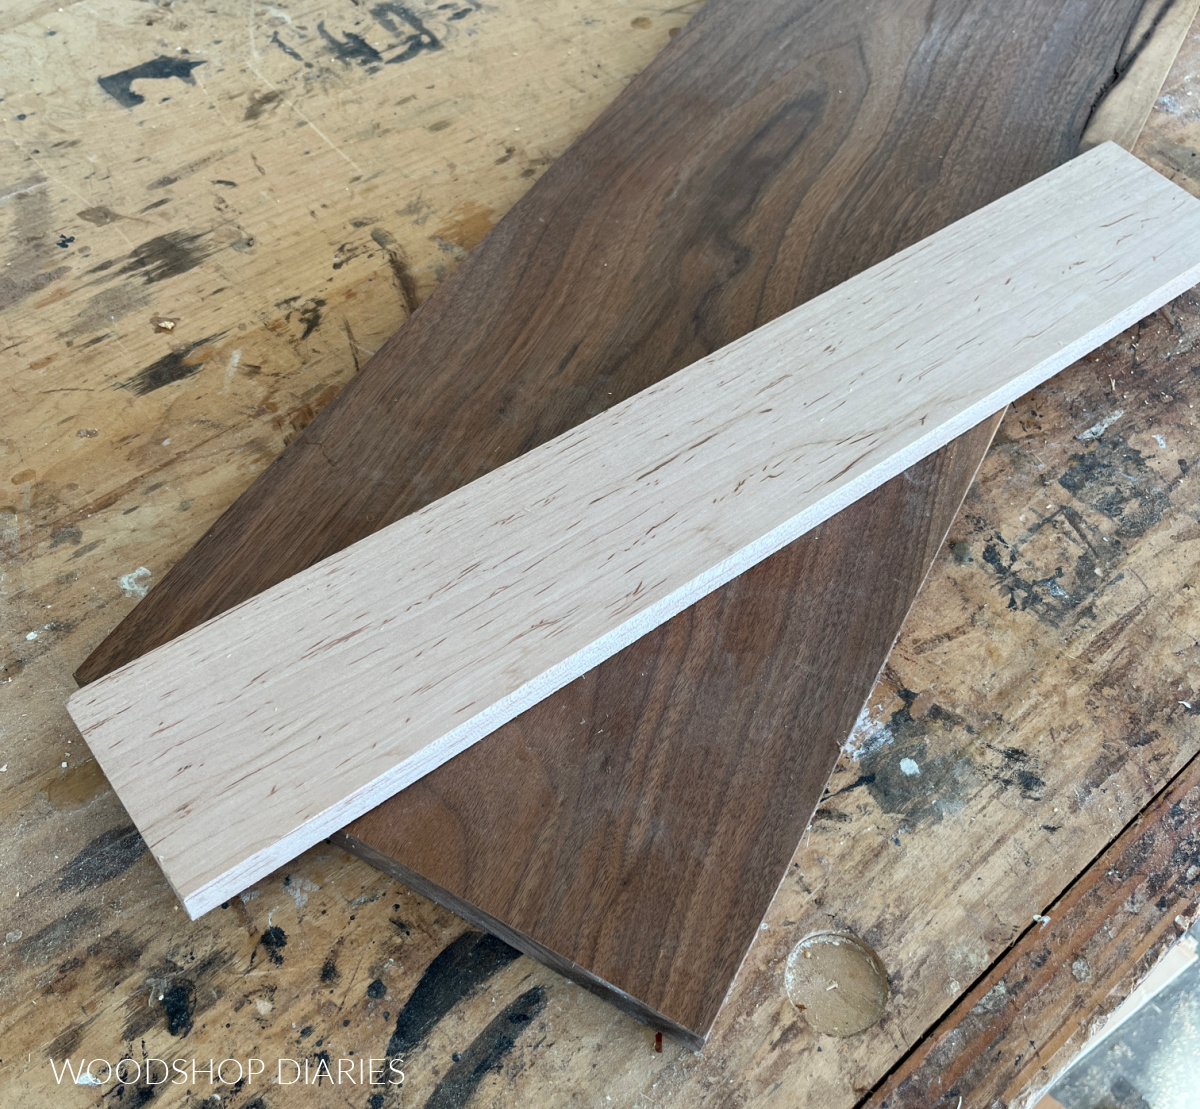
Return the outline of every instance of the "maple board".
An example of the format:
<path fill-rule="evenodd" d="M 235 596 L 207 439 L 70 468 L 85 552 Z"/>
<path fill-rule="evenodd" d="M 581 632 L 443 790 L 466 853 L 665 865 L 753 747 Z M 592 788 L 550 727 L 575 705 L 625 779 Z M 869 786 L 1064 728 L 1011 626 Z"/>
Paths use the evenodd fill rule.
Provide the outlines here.
<path fill-rule="evenodd" d="M 190 913 L 205 912 L 933 451 L 1194 283 L 1200 274 L 1200 203 L 1118 148 L 1108 143 L 928 238 L 636 396 L 92 684 L 71 698 L 70 712 Z"/>

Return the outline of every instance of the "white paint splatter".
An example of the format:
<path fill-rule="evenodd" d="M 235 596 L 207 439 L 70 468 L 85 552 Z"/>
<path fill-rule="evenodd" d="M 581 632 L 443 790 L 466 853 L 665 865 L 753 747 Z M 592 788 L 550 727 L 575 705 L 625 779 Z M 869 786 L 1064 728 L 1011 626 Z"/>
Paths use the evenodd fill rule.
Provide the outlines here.
<path fill-rule="evenodd" d="M 872 707 L 868 702 L 863 708 L 842 748 L 842 756 L 856 760 L 870 753 L 882 744 L 888 737 L 887 730 L 873 718 L 872 713 L 881 711 L 883 707 L 880 703 Z"/>
<path fill-rule="evenodd" d="M 26 634 L 26 641 L 32 641 L 38 638 L 38 631 L 32 631 Z"/>
<path fill-rule="evenodd" d="M 1161 450 L 1166 448 L 1167 445 L 1165 439 L 1162 435 L 1158 434 L 1154 434 L 1153 436 Z"/>
<path fill-rule="evenodd" d="M 303 907 L 307 903 L 309 893 L 318 891 L 321 887 L 307 878 L 285 884 L 285 889 L 295 902 L 298 909 Z"/>
<path fill-rule="evenodd" d="M 1162 110 L 1170 114 L 1175 115 L 1182 114 L 1183 108 L 1179 101 L 1173 96 L 1169 94 L 1165 94 L 1157 100 L 1157 106 Z"/>
<path fill-rule="evenodd" d="M 902 773 L 908 776 L 920 776 L 920 770 L 919 765 L 912 759 L 907 757 L 901 759 L 899 765 Z"/>
<path fill-rule="evenodd" d="M 123 595 L 129 598 L 140 599 L 146 596 L 149 587 L 148 582 L 144 580 L 151 578 L 151 571 L 143 566 L 125 575 L 120 576 L 117 580 Z"/>
<path fill-rule="evenodd" d="M 228 388 L 239 367 L 242 352 L 240 348 L 234 350 L 231 354 L 227 363 L 225 374 L 224 386 L 221 392 L 225 392 Z"/>
<path fill-rule="evenodd" d="M 1084 442 L 1100 438 L 1106 430 L 1124 415 L 1124 410 L 1117 410 L 1075 437 L 1079 441 Z"/>
<path fill-rule="evenodd" d="M 98 1087 L 102 1085 L 101 1080 L 88 1071 L 83 1071 L 75 1080 L 75 1084 L 81 1086 Z"/>

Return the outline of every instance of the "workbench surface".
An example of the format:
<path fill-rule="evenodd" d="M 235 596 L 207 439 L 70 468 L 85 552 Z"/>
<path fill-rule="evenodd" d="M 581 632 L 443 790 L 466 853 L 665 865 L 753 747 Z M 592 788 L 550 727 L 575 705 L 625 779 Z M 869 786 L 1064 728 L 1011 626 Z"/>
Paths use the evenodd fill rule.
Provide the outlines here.
<path fill-rule="evenodd" d="M 197 922 L 189 922 L 65 713 L 74 668 L 673 34 L 699 5 L 541 0 L 536 4 L 300 4 L 17 0 L 0 13 L 0 112 L 8 141 L 1 164 L 0 406 L 0 1104 L 109 1105 L 120 1084 L 57 1084 L 64 1059 L 265 1060 L 265 1074 L 241 1085 L 211 1085 L 204 1070 L 177 1085 L 129 1088 L 133 1103 L 194 1104 L 218 1092 L 226 1106 L 652 1105 L 754 1104 L 848 1109 L 865 1096 L 1200 749 L 1200 477 L 1200 296 L 1192 291 L 1013 407 L 883 674 L 704 1051 L 696 1055 L 647 1028 L 341 851 L 322 845 Z M 875 948 L 888 974 L 892 995 L 882 1022 L 850 1039 L 815 1034 L 783 991 L 783 964 L 798 939 L 825 929 L 853 932 Z M 1194 27 L 1134 152 L 1200 196 L 1200 34 Z M 276 1086 L 278 1060 L 318 1063 L 403 1056 L 404 1087 L 364 1087 L 347 1079 Z"/>

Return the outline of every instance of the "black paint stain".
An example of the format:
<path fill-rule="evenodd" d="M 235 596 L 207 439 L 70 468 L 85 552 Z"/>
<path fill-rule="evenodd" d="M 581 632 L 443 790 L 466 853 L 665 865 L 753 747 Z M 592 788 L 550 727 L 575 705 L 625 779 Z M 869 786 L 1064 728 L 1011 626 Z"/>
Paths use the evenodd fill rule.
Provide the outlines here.
<path fill-rule="evenodd" d="M 277 925 L 266 928 L 258 944 L 265 949 L 272 963 L 278 966 L 283 964 L 282 950 L 287 944 L 287 936 L 283 929 Z M 253 964 L 253 955 L 250 963 Z"/>
<path fill-rule="evenodd" d="M 153 1100 L 157 1093 L 158 1085 L 144 1082 L 140 1085 L 133 1085 L 127 1086 L 118 1084 L 116 1088 L 121 1099 L 122 1109 L 139 1109 Z"/>
<path fill-rule="evenodd" d="M 178 78 L 192 85 L 196 83 L 191 71 L 206 62 L 202 60 L 193 60 L 181 57 L 159 56 L 151 61 L 111 75 L 97 78 L 101 88 L 125 107 L 132 108 L 144 102 L 146 98 L 132 89 L 132 81 L 144 79 L 165 79 Z"/>
<path fill-rule="evenodd" d="M 100 926 L 100 913 L 92 906 L 80 905 L 70 910 L 60 918 L 48 924 L 37 932 L 21 941 L 18 949 L 23 965 L 30 966 L 44 964 L 64 953 L 86 932 L 95 933 Z"/>
<path fill-rule="evenodd" d="M 1022 748 L 1012 746 L 1003 748 L 992 748 L 1002 759 L 1001 767 L 995 779 L 999 784 L 1019 789 L 1024 799 L 1034 801 L 1042 800 L 1045 783 L 1036 771 L 1041 769 L 1036 759 Z"/>
<path fill-rule="evenodd" d="M 935 703 L 921 716 L 914 717 L 910 711 L 919 696 L 914 691 L 903 689 L 897 691 L 903 705 L 891 714 L 887 723 L 871 736 L 859 760 L 860 774 L 857 780 L 836 793 L 865 786 L 882 811 L 901 815 L 906 820 L 902 832 L 922 822 L 940 823 L 944 816 L 960 809 L 977 776 L 975 763 L 959 749 L 942 750 L 930 755 L 927 740 L 934 731 L 949 732 L 960 726 L 970 735 L 974 730 L 959 716 Z M 906 774 L 900 764 L 906 757 L 916 763 L 919 774 Z"/>
<path fill-rule="evenodd" d="M 151 284 L 186 273 L 204 261 L 212 252 L 213 248 L 202 242 L 204 233 L 192 234 L 181 231 L 173 231 L 146 241 L 133 249 L 126 260 L 109 278 L 135 274 L 144 278 L 144 284 Z M 116 262 L 105 262 L 87 272 L 94 273 L 105 272 L 114 266 Z"/>
<path fill-rule="evenodd" d="M 272 36 L 270 41 L 280 49 L 287 55 L 297 61 L 303 62 L 303 57 L 292 47 L 281 40 L 277 30 Z"/>
<path fill-rule="evenodd" d="M 68 236 L 65 234 L 60 234 L 60 236 L 56 243 L 59 248 L 68 249 L 70 244 L 76 241 L 74 236 Z"/>
<path fill-rule="evenodd" d="M 1090 602 L 1107 583 L 1122 580 L 1120 572 L 1113 573 L 1113 567 L 1125 558 L 1125 547 L 1116 535 L 1105 537 L 1072 505 L 1063 505 L 1035 525 L 1022 540 L 1010 543 L 997 531 L 984 543 L 981 560 L 997 574 L 999 587 L 1008 593 L 1008 608 L 1020 611 L 1030 611 L 1056 628 L 1064 618 L 1076 611 L 1085 616 L 1091 611 Z M 1061 562 L 1043 577 L 1032 577 L 1037 568 L 1029 558 L 1020 566 L 1025 545 L 1045 528 L 1061 529 L 1065 540 L 1073 544 L 1078 551 L 1069 570 Z"/>
<path fill-rule="evenodd" d="M 419 306 L 419 300 L 415 280 L 408 265 L 408 261 L 400 245 L 392 235 L 382 228 L 376 227 L 371 231 L 371 237 L 376 244 L 382 248 L 387 256 L 392 273 L 403 299 L 408 314 L 412 315 Z"/>
<path fill-rule="evenodd" d="M 47 1051 L 47 1056 L 52 1059 L 60 1059 L 72 1053 L 76 1048 L 82 1039 L 85 1027 L 83 1023 L 76 1023 L 67 1029 L 52 1041 Z"/>
<path fill-rule="evenodd" d="M 166 1018 L 168 1032 L 174 1036 L 186 1036 L 193 1026 L 193 1017 L 196 1006 L 196 994 L 194 982 L 186 977 L 177 980 L 164 991 L 160 1002 Z"/>
<path fill-rule="evenodd" d="M 1147 463 L 1141 452 L 1115 436 L 1098 440 L 1093 450 L 1070 456 L 1067 470 L 1058 480 L 1060 485 L 1075 497 L 1112 519 L 1117 526 L 1115 535 L 1120 539 L 1136 539 L 1157 524 L 1171 504 L 1162 479 Z"/>
<path fill-rule="evenodd" d="M 391 1057 L 407 1055 L 454 1005 L 474 992 L 493 976 L 519 956 L 519 952 L 489 934 L 469 930 L 453 941 L 433 959 L 398 1015 L 394 1031 L 388 1044 L 386 1054 Z"/>
<path fill-rule="evenodd" d="M 135 827 L 131 825 L 111 829 L 92 839 L 60 872 L 59 890 L 77 892 L 93 889 L 117 877 L 134 865 L 146 851 L 146 843 Z"/>
<path fill-rule="evenodd" d="M 306 306 L 299 311 L 299 319 L 304 325 L 304 330 L 300 338 L 302 340 L 307 339 L 316 328 L 320 325 L 322 318 L 320 309 L 325 306 L 326 300 L 315 298 L 304 305 Z"/>
<path fill-rule="evenodd" d="M 383 56 L 360 36 L 352 32 L 345 32 L 345 41 L 335 38 L 326 28 L 324 21 L 320 21 L 317 26 L 317 30 L 333 54 L 341 61 L 347 64 L 356 63 L 363 66 L 377 66 L 383 64 Z"/>
<path fill-rule="evenodd" d="M 404 36 L 400 39 L 405 50 L 387 59 L 387 64 L 398 64 L 406 62 L 426 51 L 437 51 L 442 49 L 442 44 L 437 38 L 410 9 L 397 3 L 388 2 L 377 5 L 370 10 L 371 15 L 392 34 Z M 393 16 L 402 21 L 411 33 L 405 35 Z"/>
<path fill-rule="evenodd" d="M 522 994 L 499 1013 L 461 1054 L 461 1058 L 453 1064 L 425 1102 L 424 1109 L 454 1109 L 466 1105 L 481 1082 L 489 1073 L 501 1071 L 506 1056 L 513 1051 L 517 1040 L 546 1006 L 545 988 L 536 986 Z"/>
<path fill-rule="evenodd" d="M 136 395 L 143 396 L 160 388 L 188 378 L 199 372 L 207 362 L 207 355 L 202 353 L 205 346 L 223 336 L 223 332 L 199 340 L 188 347 L 173 351 L 145 367 L 129 379 L 118 383 L 117 387 L 132 390 Z"/>
<path fill-rule="evenodd" d="M 386 989 L 385 985 L 380 978 L 376 978 L 367 986 L 366 993 L 369 998 L 377 1000 L 383 998 L 386 993 Z"/>
<path fill-rule="evenodd" d="M 835 823 L 848 823 L 852 821 L 852 817 L 848 814 L 834 809 L 826 808 L 818 808 L 813 815 L 813 823 L 827 821 Z"/>
<path fill-rule="evenodd" d="M 244 122 L 256 120 L 273 104 L 277 103 L 282 97 L 282 92 L 274 88 L 260 95 L 252 90 L 249 95 L 250 103 L 247 107 L 243 117 Z"/>
<path fill-rule="evenodd" d="M 322 983 L 329 983 L 337 981 L 341 976 L 336 964 L 335 956 L 331 953 L 325 960 L 321 968 L 320 975 L 320 979 Z"/>
<path fill-rule="evenodd" d="M 223 972 L 231 958 L 226 952 L 214 952 L 197 962 L 189 962 L 186 974 L 178 963 L 169 959 L 159 965 L 145 969 L 144 988 L 130 992 L 124 1003 L 127 1015 L 121 1034 L 123 1041 L 135 1042 L 161 1022 L 172 1036 L 186 1036 L 192 1028 L 197 1013 L 202 1012 L 216 1001 L 221 994 L 213 986 L 213 980 Z M 88 950 L 89 958 L 103 957 L 117 938 L 115 934 Z M 131 952 L 130 962 L 135 963 L 139 952 Z"/>
<path fill-rule="evenodd" d="M 51 534 L 51 541 L 50 545 L 51 549 L 66 543 L 77 546 L 82 541 L 82 533 L 80 529 L 76 527 L 67 527 L 63 528 L 54 528 Z"/>
<path fill-rule="evenodd" d="M 102 226 L 110 224 L 124 218 L 112 209 L 102 205 L 85 209 L 76 213 L 77 216 L 96 226 Z"/>

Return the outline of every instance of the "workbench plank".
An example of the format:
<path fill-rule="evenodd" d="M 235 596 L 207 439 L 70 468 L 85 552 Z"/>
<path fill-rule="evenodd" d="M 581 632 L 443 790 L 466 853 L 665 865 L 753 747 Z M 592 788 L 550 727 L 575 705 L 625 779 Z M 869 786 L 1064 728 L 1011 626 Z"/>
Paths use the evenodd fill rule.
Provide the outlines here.
<path fill-rule="evenodd" d="M 74 190 L 123 212 L 173 197 L 140 219 L 96 227 L 67 216 L 68 250 L 14 198 L 0 208 L 21 251 L 44 248 L 49 270 L 91 245 L 91 265 L 128 256 L 117 229 L 154 236 L 182 227 L 200 233 L 219 195 L 288 275 L 285 289 L 242 279 L 249 256 L 231 248 L 148 286 L 131 273 L 113 283 L 144 290 L 143 308 L 60 338 L 98 289 L 64 276 L 71 294 L 35 311 L 5 311 L 6 354 L 49 365 L 13 374 L 0 446 L 12 477 L 36 469 L 0 499 L 5 643 L 0 808 L 0 918 L 0 1092 L 23 1105 L 111 1104 L 117 1083 L 68 1091 L 56 1084 L 48 1060 L 146 1052 L 161 1057 L 308 1057 L 405 1049 L 406 1103 L 422 1106 L 452 1069 L 488 1050 L 495 1068 L 474 1074 L 477 1102 L 498 1105 L 752 1103 L 852 1107 L 1063 889 L 1195 751 L 1195 723 L 1174 700 L 1196 701 L 1196 657 L 1163 633 L 1195 623 L 1196 543 L 1187 537 L 1195 494 L 1176 462 L 1196 463 L 1195 397 L 1177 386 L 1200 337 L 1200 311 L 1187 296 L 1108 346 L 1085 377 L 1036 394 L 1007 421 L 836 774 L 835 797 L 820 809 L 702 1055 L 655 1036 L 608 1004 L 524 958 L 504 963 L 456 918 L 343 853 L 320 846 L 205 921 L 189 924 L 92 760 L 82 755 L 63 709 L 75 664 L 135 602 L 116 580 L 142 565 L 157 579 L 349 373 L 405 316 L 395 276 L 364 219 L 377 216 L 405 250 L 422 297 L 477 231 L 451 212 L 461 202 L 502 213 L 642 63 L 682 15 L 604 3 L 485 11 L 442 51 L 373 73 L 320 44 L 311 71 L 271 48 L 296 74 L 258 67 L 370 174 L 387 167 L 389 193 L 400 175 L 425 207 L 404 216 L 382 206 L 331 148 L 300 145 L 293 110 L 278 100 L 258 120 L 231 127 L 252 100 L 271 91 L 242 64 L 247 10 L 115 6 L 96 0 L 28 25 L 18 34 L 5 108 L 25 114 L 21 175 L 49 165 L 48 209 Z M 895 1016 L 851 1042 L 816 1036 L 789 1013 L 779 960 L 808 929 L 858 930 L 881 950 L 895 987 Z M 1192 105 L 1199 41 L 1193 31 L 1138 148 L 1182 182 L 1200 136 Z M 203 86 L 168 82 L 127 118 L 90 99 L 94 80 L 179 45 L 210 61 Z M 1098 441 L 1072 438 L 1123 410 L 1065 506 L 1099 549 L 1120 527 L 1119 551 L 1097 600 L 1065 514 L 1046 514 L 1046 495 Z M 228 328 L 197 373 L 140 396 L 110 386 L 190 339 Z M 1102 632 L 1100 670 L 1118 684 L 1092 689 L 1096 669 L 1058 670 L 1041 719 L 1021 716 L 1064 651 Z M 211 148 L 252 175 L 235 191 L 196 173 L 163 191 L 145 186 Z M 272 1078 L 239 1098 L 319 1109 L 338 1096 L 328 1083 L 275 1089 Z M 367 12 L 345 0 L 329 0 L 326 29 L 341 41 Z M 207 314 L 195 333 L 185 312 L 173 336 L 148 324 L 194 296 Z M 156 1102 L 170 1107 L 232 1090 L 210 1087 L 202 1081 L 157 1091 Z M 305 44 L 276 11 L 259 7 L 261 40 Z M 413 113 L 415 124 L 376 143 L 362 119 Z M 49 80 L 71 111 L 55 115 L 37 95 Z M 896 745 L 924 766 L 918 778 L 900 773 Z M 222 391 L 231 352 L 244 347 L 243 361 Z M 207 298 L 224 273 L 237 293 Z M 507 1037 L 488 1027 L 512 1006 Z M 83 60 L 63 61 L 53 52 L 65 41 Z M 259 194 L 251 151 L 269 174 Z M 264 222 L 290 204 L 295 219 Z M 100 10 L 105 34 L 86 38 Z M 344 243 L 354 256 L 332 270 Z"/>
<path fill-rule="evenodd" d="M 961 997 L 944 1020 L 871 1095 L 862 1109 L 923 1109 L 944 1104 L 1011 1105 L 1023 1094 L 1048 1087 L 1106 1018 L 1194 923 L 1200 903 L 1194 880 L 1200 869 L 1200 758 L 1194 758 L 1163 791 L 1026 931 L 997 964 Z"/>
<path fill-rule="evenodd" d="M 1102 145 L 862 273 L 652 387 L 93 683 L 73 696 L 67 708 L 190 914 L 200 916 L 300 853 L 953 439 L 1200 279 L 1200 202 L 1112 143 Z"/>

